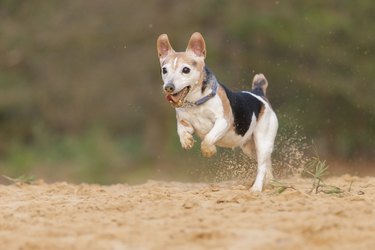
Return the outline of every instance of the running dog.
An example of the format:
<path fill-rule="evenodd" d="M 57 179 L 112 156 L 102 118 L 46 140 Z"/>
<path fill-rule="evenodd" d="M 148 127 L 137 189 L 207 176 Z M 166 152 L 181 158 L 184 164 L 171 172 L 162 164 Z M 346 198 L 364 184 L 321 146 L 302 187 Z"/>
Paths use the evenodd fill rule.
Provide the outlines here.
<path fill-rule="evenodd" d="M 201 152 L 206 157 L 212 157 L 216 152 L 216 146 L 231 148 L 240 147 L 247 156 L 251 157 L 254 145 L 257 159 L 257 175 L 250 191 L 261 192 L 265 183 L 273 178 L 272 173 L 271 156 L 278 127 L 278 119 L 265 95 L 269 83 L 263 74 L 254 75 L 251 91 L 234 92 L 218 82 L 215 76 L 205 65 L 205 58 L 207 53 L 204 39 L 200 33 L 196 32 L 191 37 L 185 52 L 175 52 L 170 43 L 167 34 L 160 35 L 157 40 L 157 50 L 160 61 L 165 97 L 176 110 L 177 130 L 183 149 L 191 149 L 195 141 L 192 134 L 196 133 L 201 139 Z"/>

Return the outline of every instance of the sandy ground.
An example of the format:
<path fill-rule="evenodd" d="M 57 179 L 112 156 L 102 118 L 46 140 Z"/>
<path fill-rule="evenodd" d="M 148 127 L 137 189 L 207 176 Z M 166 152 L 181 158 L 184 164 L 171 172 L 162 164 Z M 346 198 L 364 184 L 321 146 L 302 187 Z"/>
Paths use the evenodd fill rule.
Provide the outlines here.
<path fill-rule="evenodd" d="M 199 184 L 149 181 L 145 184 L 136 186 L 120 185 L 105 186 L 81 184 L 75 185 L 64 183 L 46 184 L 42 182 L 32 185 L 0 185 L 0 249 L 375 249 L 375 177 L 360 178 L 345 175 L 327 179 L 326 183 L 342 188 L 346 192 L 339 194 L 307 194 L 311 186 L 311 179 L 294 178 L 282 180 L 292 185 L 296 189 L 288 189 L 279 194 L 271 188 L 260 194 L 250 193 L 245 186 L 231 182 L 212 184 Z"/>

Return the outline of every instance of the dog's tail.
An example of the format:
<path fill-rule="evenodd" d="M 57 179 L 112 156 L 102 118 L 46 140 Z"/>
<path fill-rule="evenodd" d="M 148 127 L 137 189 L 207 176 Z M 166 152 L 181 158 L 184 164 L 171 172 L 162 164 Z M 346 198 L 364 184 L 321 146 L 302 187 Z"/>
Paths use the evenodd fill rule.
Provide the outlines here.
<path fill-rule="evenodd" d="M 257 95 L 262 96 L 266 96 L 266 91 L 268 86 L 268 82 L 264 75 L 262 74 L 256 74 L 253 79 L 252 86 L 252 92 Z"/>

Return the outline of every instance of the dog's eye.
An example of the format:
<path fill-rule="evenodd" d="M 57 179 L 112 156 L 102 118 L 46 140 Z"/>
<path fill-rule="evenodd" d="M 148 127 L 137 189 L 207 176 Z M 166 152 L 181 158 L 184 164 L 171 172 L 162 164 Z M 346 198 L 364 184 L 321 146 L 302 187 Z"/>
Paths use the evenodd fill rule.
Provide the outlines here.
<path fill-rule="evenodd" d="M 190 73 L 190 68 L 186 67 L 185 66 L 182 70 L 182 73 L 186 74 Z"/>
<path fill-rule="evenodd" d="M 167 70 L 164 66 L 162 69 L 162 73 L 165 74 L 167 73 Z"/>

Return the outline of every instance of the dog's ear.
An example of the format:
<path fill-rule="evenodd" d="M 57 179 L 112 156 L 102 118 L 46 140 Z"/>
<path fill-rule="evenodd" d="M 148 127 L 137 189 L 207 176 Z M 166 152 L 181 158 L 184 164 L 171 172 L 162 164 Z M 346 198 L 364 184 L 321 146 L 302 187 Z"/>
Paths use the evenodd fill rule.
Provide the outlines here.
<path fill-rule="evenodd" d="M 194 32 L 196 33 L 193 33 L 189 41 L 186 51 L 187 52 L 191 51 L 192 52 L 199 57 L 201 57 L 205 58 L 206 56 L 206 49 L 205 42 L 203 36 L 198 32 Z"/>
<path fill-rule="evenodd" d="M 168 37 L 166 34 L 163 34 L 159 36 L 157 40 L 157 48 L 159 59 L 163 59 L 165 57 L 170 53 L 175 52 L 170 44 Z"/>

